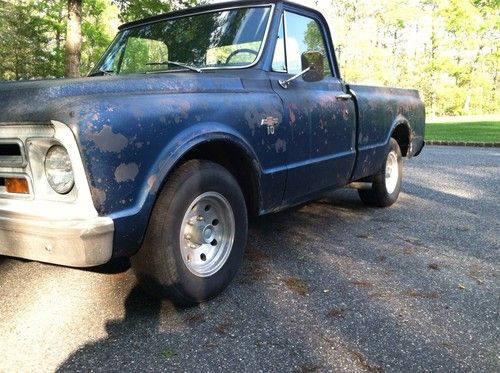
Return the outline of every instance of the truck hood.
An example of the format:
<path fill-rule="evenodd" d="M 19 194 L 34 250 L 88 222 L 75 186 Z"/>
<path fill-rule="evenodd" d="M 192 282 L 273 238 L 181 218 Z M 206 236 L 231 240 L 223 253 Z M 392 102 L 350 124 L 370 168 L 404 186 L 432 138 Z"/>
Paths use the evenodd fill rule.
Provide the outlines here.
<path fill-rule="evenodd" d="M 182 72 L 177 73 L 119 76 L 112 76 L 72 79 L 59 79 L 0 83 L 0 123 L 22 123 L 26 122 L 45 123 L 55 120 L 70 124 L 76 124 L 78 114 L 85 115 L 84 111 L 107 97 L 125 95 L 129 97 L 135 95 L 184 93 L 237 92 L 243 89 L 241 79 L 235 74 L 205 73 L 201 74 Z"/>

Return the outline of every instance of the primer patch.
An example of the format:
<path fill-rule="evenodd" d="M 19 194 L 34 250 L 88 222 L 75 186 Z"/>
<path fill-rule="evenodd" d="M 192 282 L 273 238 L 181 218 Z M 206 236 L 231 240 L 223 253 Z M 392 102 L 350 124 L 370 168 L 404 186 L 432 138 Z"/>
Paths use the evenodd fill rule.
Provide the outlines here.
<path fill-rule="evenodd" d="M 120 164 L 117 168 L 114 173 L 116 182 L 120 183 L 128 181 L 134 181 L 139 172 L 139 168 L 137 164 L 133 163 L 130 164 Z"/>
<path fill-rule="evenodd" d="M 89 135 L 89 138 L 92 139 L 97 146 L 101 151 L 118 153 L 125 149 L 129 143 L 127 138 L 123 134 L 114 133 L 109 125 L 105 125 L 99 133 Z"/>

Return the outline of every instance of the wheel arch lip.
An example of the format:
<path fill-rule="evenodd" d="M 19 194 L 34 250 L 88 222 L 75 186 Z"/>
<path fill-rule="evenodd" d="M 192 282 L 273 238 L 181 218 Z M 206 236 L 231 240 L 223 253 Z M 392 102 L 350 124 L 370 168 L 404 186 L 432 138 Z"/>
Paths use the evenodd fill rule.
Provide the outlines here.
<path fill-rule="evenodd" d="M 389 141 L 397 127 L 401 125 L 405 126 L 408 130 L 411 137 L 412 129 L 411 124 L 407 118 L 401 114 L 398 114 L 396 118 L 394 120 L 391 125 L 390 134 L 388 141 Z"/>
<path fill-rule="evenodd" d="M 156 189 L 153 187 L 151 191 L 156 193 L 170 173 L 187 154 L 199 146 L 205 144 L 212 142 L 224 142 L 237 147 L 251 160 L 256 172 L 262 172 L 261 166 L 257 156 L 249 142 L 230 126 L 217 123 L 208 123 L 201 126 L 195 126 L 185 133 L 181 133 L 170 142 L 171 143 L 180 145 L 171 150 L 169 145 L 161 155 L 158 164 L 157 183 L 155 183 Z"/>
<path fill-rule="evenodd" d="M 412 147 L 415 137 L 415 132 L 412 127 L 409 120 L 404 116 L 402 114 L 398 114 L 398 116 L 394 120 L 391 126 L 387 140 L 387 147 L 389 147 L 390 141 L 398 127 L 401 126 L 405 127 L 408 132 L 408 139 L 407 137 L 408 144 L 408 148 L 406 152 L 407 155 L 410 159 L 412 155 Z"/>

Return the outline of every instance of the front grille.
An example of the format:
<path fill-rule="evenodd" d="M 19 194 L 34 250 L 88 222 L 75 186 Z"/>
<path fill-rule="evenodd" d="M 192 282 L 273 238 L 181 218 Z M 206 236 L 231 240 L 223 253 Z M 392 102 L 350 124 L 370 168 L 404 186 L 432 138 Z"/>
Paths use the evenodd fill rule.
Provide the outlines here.
<path fill-rule="evenodd" d="M 25 164 L 25 159 L 23 153 L 22 142 L 13 140 L 12 141 L 6 140 L 2 140 L 4 141 L 0 141 L 0 166 L 7 167 L 21 167 Z"/>
<path fill-rule="evenodd" d="M 5 144 L 0 144 L 0 156 L 21 156 L 21 148 L 19 144 L 11 144 L 7 143 Z"/>
<path fill-rule="evenodd" d="M 38 154 L 39 150 L 38 145 L 30 148 L 28 144 L 38 144 L 53 140 L 55 130 L 53 126 L 48 124 L 31 124 L 27 123 L 13 124 L 0 123 L 0 208 L 4 203 L 9 203 L 9 199 L 34 199 L 34 183 L 38 181 L 41 194 L 45 193 L 44 187 L 51 188 L 39 180 L 44 178 L 43 163 L 43 154 Z M 28 184 L 29 194 L 21 193 L 22 189 L 17 189 L 15 180 L 11 183 L 9 179 L 25 179 Z M 36 165 L 37 172 L 35 175 L 31 166 Z M 14 191 L 8 193 L 7 189 Z"/>

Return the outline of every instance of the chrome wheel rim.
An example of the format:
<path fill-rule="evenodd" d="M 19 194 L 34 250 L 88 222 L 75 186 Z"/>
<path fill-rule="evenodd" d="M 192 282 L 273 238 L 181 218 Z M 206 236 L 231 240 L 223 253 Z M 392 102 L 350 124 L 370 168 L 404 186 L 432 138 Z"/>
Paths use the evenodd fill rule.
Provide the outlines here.
<path fill-rule="evenodd" d="M 387 157 L 385 175 L 385 181 L 386 189 L 388 194 L 393 194 L 396 189 L 398 183 L 399 175 L 398 157 L 395 151 L 391 151 Z"/>
<path fill-rule="evenodd" d="M 199 196 L 191 203 L 184 216 L 181 227 L 180 236 L 180 243 L 181 253 L 184 263 L 191 273 L 199 277 L 208 277 L 213 275 L 219 271 L 226 262 L 231 252 L 234 241 L 235 231 L 235 221 L 233 211 L 230 204 L 226 198 L 217 192 L 208 192 Z"/>

